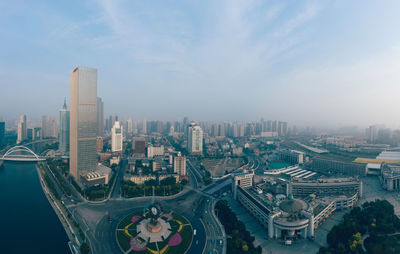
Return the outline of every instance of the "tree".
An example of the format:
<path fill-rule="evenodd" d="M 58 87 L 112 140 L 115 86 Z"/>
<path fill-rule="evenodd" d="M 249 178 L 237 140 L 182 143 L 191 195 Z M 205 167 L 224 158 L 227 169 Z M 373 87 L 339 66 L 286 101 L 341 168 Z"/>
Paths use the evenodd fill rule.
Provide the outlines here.
<path fill-rule="evenodd" d="M 87 242 L 83 242 L 80 247 L 80 250 L 82 254 L 86 254 L 90 253 L 90 247 Z"/>

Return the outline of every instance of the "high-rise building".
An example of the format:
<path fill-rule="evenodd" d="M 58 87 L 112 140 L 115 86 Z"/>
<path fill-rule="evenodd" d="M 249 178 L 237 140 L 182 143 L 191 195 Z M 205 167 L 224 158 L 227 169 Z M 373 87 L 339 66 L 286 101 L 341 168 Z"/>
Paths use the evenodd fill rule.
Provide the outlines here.
<path fill-rule="evenodd" d="M 142 127 L 141 133 L 143 134 L 147 134 L 147 121 L 148 120 L 144 119 L 143 118 Z"/>
<path fill-rule="evenodd" d="M 138 154 L 145 154 L 146 145 L 145 138 L 141 137 L 137 137 L 133 139 L 132 150 L 133 148 L 133 153 Z"/>
<path fill-rule="evenodd" d="M 195 154 L 200 155 L 202 154 L 203 146 L 203 132 L 200 126 L 195 123 L 196 122 L 192 122 L 189 124 L 188 131 L 188 143 L 187 141 L 188 147 L 188 152 L 191 154 Z"/>
<path fill-rule="evenodd" d="M 0 122 L 0 147 L 4 146 L 5 144 L 5 122 Z"/>
<path fill-rule="evenodd" d="M 42 118 L 42 129 L 41 127 L 42 131 L 42 138 L 48 137 L 48 120 L 46 115 L 43 115 Z"/>
<path fill-rule="evenodd" d="M 181 155 L 181 154 L 182 153 L 178 152 L 177 156 L 174 157 L 174 173 L 176 173 L 181 176 L 185 176 L 186 174 L 186 157 Z"/>
<path fill-rule="evenodd" d="M 20 117 L 20 121 L 18 123 L 17 139 L 17 143 L 20 143 L 26 139 L 27 139 L 27 124 L 26 115 L 21 115 Z"/>
<path fill-rule="evenodd" d="M 99 136 L 103 136 L 104 134 L 104 105 L 102 100 L 99 96 L 97 99 L 97 135 Z"/>
<path fill-rule="evenodd" d="M 86 171 L 93 171 L 97 169 L 97 156 L 96 152 L 97 130 L 97 69 L 78 66 L 70 73 L 70 173 L 79 184 L 80 182 L 80 174 Z"/>
<path fill-rule="evenodd" d="M 123 127 L 120 123 L 119 121 L 116 121 L 113 126 L 111 131 L 112 147 L 112 152 L 122 152 L 123 142 L 123 137 L 122 135 L 123 131 Z"/>
<path fill-rule="evenodd" d="M 59 142 L 59 149 L 62 153 L 66 153 L 69 152 L 70 132 L 70 111 L 67 109 L 66 100 L 64 100 L 64 104 L 62 109 L 59 112 L 59 137 L 58 135 Z"/>

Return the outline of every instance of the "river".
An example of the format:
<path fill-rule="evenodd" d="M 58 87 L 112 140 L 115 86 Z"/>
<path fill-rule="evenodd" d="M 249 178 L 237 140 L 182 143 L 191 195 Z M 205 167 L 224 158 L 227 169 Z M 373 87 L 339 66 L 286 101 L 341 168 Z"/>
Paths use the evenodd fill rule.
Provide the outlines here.
<path fill-rule="evenodd" d="M 68 245 L 68 238 L 62 225 L 52 207 L 49 203 L 41 187 L 37 173 L 35 163 L 5 162 L 0 170 L 0 253 L 8 254 L 21 253 L 61 254 L 66 253 L 70 253 Z"/>

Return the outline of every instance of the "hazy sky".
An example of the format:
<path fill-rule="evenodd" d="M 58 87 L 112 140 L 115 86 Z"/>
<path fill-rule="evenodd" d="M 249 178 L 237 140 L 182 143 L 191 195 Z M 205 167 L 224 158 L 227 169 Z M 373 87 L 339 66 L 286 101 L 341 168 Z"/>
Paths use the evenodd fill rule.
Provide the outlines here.
<path fill-rule="evenodd" d="M 104 99 L 105 113 L 151 119 L 176 119 L 187 115 L 194 120 L 254 120 L 259 118 L 285 120 L 295 124 L 344 125 L 356 124 L 363 125 L 379 123 L 400 127 L 400 1 L 221 1 L 217 0 L 181 1 L 107 1 L 0 1 L 0 116 L 8 118 L 24 113 L 31 117 L 38 117 L 43 114 L 57 115 L 65 97 L 69 98 L 69 73 L 78 64 L 98 68 L 98 95 Z"/>

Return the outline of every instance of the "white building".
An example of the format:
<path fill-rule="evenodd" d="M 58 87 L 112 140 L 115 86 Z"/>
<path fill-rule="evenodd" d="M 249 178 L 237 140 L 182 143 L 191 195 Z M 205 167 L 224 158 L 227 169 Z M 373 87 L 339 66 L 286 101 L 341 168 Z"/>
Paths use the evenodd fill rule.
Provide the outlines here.
<path fill-rule="evenodd" d="M 20 121 L 18 123 L 18 131 L 17 135 L 18 135 L 17 143 L 20 143 L 27 138 L 27 124 L 26 115 L 21 115 L 20 117 Z"/>
<path fill-rule="evenodd" d="M 186 157 L 181 155 L 181 154 L 182 153 L 178 152 L 177 156 L 174 156 L 174 173 L 175 173 L 181 176 L 185 176 L 186 174 Z"/>
<path fill-rule="evenodd" d="M 192 122 L 189 124 L 188 133 L 188 152 L 191 154 L 195 154 L 200 155 L 202 154 L 203 146 L 203 131 L 200 126 L 195 123 L 196 122 Z"/>
<path fill-rule="evenodd" d="M 156 147 L 155 147 L 151 145 L 150 144 L 147 148 L 147 158 L 151 159 L 152 158 L 155 156 L 160 156 L 164 155 L 164 146 Z"/>
<path fill-rule="evenodd" d="M 122 151 L 123 143 L 123 137 L 122 135 L 123 131 L 123 127 L 120 123 L 119 121 L 116 121 L 113 126 L 111 131 L 112 137 L 112 152 L 120 152 Z"/>

